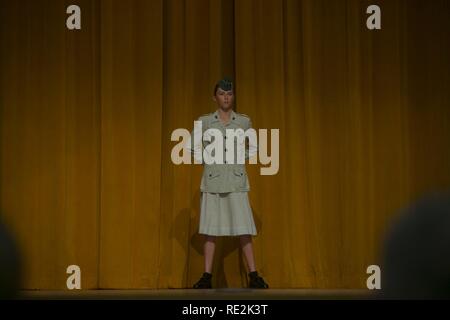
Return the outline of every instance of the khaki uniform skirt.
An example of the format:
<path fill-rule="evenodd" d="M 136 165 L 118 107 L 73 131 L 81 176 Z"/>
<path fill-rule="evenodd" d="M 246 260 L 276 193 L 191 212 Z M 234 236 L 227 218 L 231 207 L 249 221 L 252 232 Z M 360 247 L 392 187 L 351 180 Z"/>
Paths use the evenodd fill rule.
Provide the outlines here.
<path fill-rule="evenodd" d="M 249 201 L 247 192 L 213 193 L 203 192 L 201 196 L 201 209 L 199 231 L 200 234 L 215 236 L 227 236 L 250 235 L 256 235 L 257 233 Z"/>

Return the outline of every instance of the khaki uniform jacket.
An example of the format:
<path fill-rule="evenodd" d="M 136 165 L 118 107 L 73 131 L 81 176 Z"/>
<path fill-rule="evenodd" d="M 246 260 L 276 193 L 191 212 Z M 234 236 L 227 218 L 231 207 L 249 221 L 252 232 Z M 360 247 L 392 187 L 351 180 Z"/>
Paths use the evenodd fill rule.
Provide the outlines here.
<path fill-rule="evenodd" d="M 194 158 L 201 160 L 204 167 L 200 188 L 202 192 L 216 193 L 245 192 L 250 190 L 250 187 L 245 165 L 236 162 L 236 155 L 234 163 L 227 163 L 225 156 L 227 150 L 226 141 L 226 129 L 241 129 L 245 131 L 253 126 L 248 116 L 232 111 L 229 122 L 226 125 L 220 120 L 218 111 L 201 116 L 197 121 L 202 121 L 202 137 L 207 129 L 217 129 L 221 131 L 223 138 L 224 160 L 221 164 L 214 163 L 209 165 L 202 159 L 203 151 L 212 141 L 206 141 L 200 137 L 194 137 L 194 141 L 189 143 L 189 151 L 194 154 Z M 249 143 L 245 147 L 245 160 L 256 154 L 257 150 L 257 143 Z M 238 142 L 234 139 L 235 149 Z"/>

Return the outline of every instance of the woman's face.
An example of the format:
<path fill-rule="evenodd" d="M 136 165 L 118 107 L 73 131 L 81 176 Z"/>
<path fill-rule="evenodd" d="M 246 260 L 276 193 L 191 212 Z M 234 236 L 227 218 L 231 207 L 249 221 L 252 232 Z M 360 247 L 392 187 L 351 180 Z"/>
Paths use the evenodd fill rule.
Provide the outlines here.
<path fill-rule="evenodd" d="M 227 110 L 231 109 L 233 106 L 234 98 L 234 94 L 232 90 L 228 91 L 225 91 L 220 88 L 218 88 L 214 97 L 213 98 L 217 103 L 220 108 L 226 111 Z"/>

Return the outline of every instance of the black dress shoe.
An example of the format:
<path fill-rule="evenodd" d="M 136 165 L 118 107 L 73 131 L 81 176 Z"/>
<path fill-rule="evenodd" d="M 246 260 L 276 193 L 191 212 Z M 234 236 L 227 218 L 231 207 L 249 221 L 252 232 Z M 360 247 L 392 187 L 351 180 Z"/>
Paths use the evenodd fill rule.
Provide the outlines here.
<path fill-rule="evenodd" d="M 212 287 L 211 281 L 212 275 L 211 273 L 204 272 L 201 278 L 194 284 L 193 288 L 196 289 L 211 289 Z"/>
<path fill-rule="evenodd" d="M 270 288 L 269 287 L 267 283 L 266 283 L 262 277 L 258 275 L 257 271 L 254 271 L 249 273 L 249 277 L 250 279 L 249 284 L 249 288 L 264 289 Z"/>

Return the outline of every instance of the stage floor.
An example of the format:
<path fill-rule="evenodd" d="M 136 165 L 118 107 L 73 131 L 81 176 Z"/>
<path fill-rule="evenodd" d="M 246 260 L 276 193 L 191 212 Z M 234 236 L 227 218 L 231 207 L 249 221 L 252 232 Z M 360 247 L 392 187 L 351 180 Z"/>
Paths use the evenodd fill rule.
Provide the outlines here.
<path fill-rule="evenodd" d="M 59 291 L 33 290 L 21 291 L 20 299 L 122 299 L 142 299 L 183 300 L 187 299 L 198 300 L 212 300 L 217 299 L 224 300 L 249 299 L 262 300 L 266 299 L 271 300 L 324 299 L 372 299 L 374 295 L 368 290 L 349 290 L 345 289 L 333 290 L 309 289 L 268 289 L 264 290 L 246 289 L 238 289 L 227 288 L 223 289 L 193 290 L 195 289 L 165 289 L 143 290 L 87 290 Z"/>

